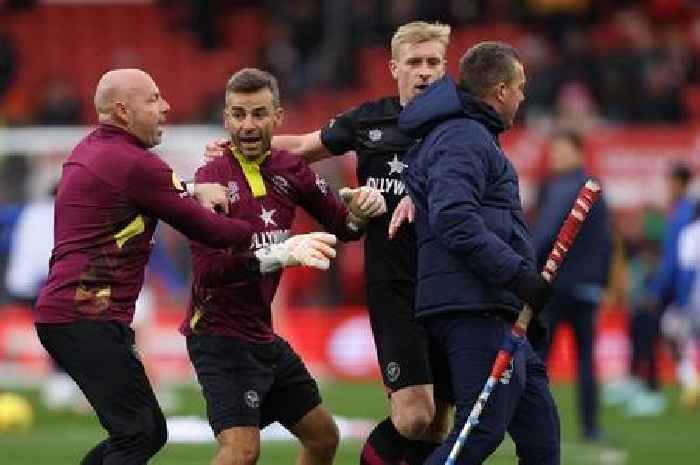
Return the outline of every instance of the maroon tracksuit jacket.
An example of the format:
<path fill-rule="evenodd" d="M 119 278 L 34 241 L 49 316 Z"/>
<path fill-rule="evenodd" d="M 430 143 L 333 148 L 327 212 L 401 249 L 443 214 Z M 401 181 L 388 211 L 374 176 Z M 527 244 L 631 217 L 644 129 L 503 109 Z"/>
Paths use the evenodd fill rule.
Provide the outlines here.
<path fill-rule="evenodd" d="M 210 213 L 189 198 L 183 198 L 182 187 L 170 168 L 156 155 L 146 149 L 136 137 L 117 127 L 102 124 L 79 143 L 65 162 L 55 202 L 55 220 L 54 245 L 47 282 L 41 291 L 36 306 L 36 321 L 40 323 L 59 323 L 85 319 L 100 320 L 115 320 L 130 323 L 133 317 L 134 304 L 142 286 L 145 266 L 151 250 L 153 233 L 158 219 L 163 220 L 190 238 L 218 247 L 246 248 L 250 243 L 252 230 L 249 224 Z"/>
<path fill-rule="evenodd" d="M 197 182 L 217 182 L 229 188 L 229 216 L 249 223 L 254 228 L 249 249 L 254 250 L 282 241 L 289 237 L 296 206 L 302 207 L 326 229 L 342 240 L 356 239 L 361 235 L 347 230 L 346 223 L 348 211 L 333 194 L 325 180 L 314 173 L 300 157 L 274 149 L 261 165 L 260 170 L 266 189 L 266 195 L 254 197 L 239 163 L 229 152 L 199 169 L 195 178 Z M 181 327 L 182 334 L 206 334 L 233 337 L 250 341 L 272 341 L 273 335 L 270 306 L 280 280 L 281 272 L 259 275 L 248 272 L 241 256 L 192 242 L 193 274 L 194 278 L 188 314 Z"/>

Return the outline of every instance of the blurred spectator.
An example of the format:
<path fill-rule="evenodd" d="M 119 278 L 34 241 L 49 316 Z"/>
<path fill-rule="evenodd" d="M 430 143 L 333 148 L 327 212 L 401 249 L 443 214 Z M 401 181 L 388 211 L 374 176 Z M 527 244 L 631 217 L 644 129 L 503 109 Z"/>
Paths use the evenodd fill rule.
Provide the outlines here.
<path fill-rule="evenodd" d="M 571 28 L 581 24 L 582 20 L 590 15 L 593 2 L 593 0 L 526 0 L 525 3 L 529 12 L 532 17 L 541 21 L 543 28 L 555 42 L 560 42 L 563 35 Z"/>
<path fill-rule="evenodd" d="M 385 37 L 391 33 L 386 30 L 382 15 L 377 13 L 380 9 L 380 0 L 351 0 L 350 6 L 350 10 L 353 27 L 353 39 L 358 49 L 363 47 L 372 46 L 383 46 Z"/>
<path fill-rule="evenodd" d="M 631 119 L 642 122 L 679 122 L 685 117 L 682 99 L 682 82 L 670 59 L 662 53 L 650 59 L 642 75 L 643 82 L 641 92 L 642 98 L 637 99 L 637 105 Z"/>
<path fill-rule="evenodd" d="M 695 201 L 690 197 L 688 192 L 692 177 L 692 173 L 686 165 L 680 164 L 673 167 L 668 174 L 669 210 L 662 248 L 662 256 L 660 266 L 649 285 L 649 293 L 651 301 L 649 305 L 661 310 L 676 302 L 677 296 L 677 285 L 679 281 L 678 242 L 680 233 L 693 219 L 695 211 Z"/>
<path fill-rule="evenodd" d="M 13 232 L 18 218 L 22 210 L 22 205 L 14 203 L 0 203 L 0 303 L 5 303 L 12 300 L 8 294 L 5 284 L 5 278 L 7 271 L 7 267 Z"/>
<path fill-rule="evenodd" d="M 178 28 L 184 28 L 192 33 L 201 49 L 208 51 L 215 50 L 223 45 L 223 35 L 221 31 L 221 20 L 226 17 L 229 9 L 253 5 L 257 2 L 251 0 L 158 0 L 159 4 L 173 16 L 175 24 Z"/>
<path fill-rule="evenodd" d="M 578 81 L 576 82 L 571 82 L 562 87 L 556 101 L 555 113 L 555 117 L 557 124 L 560 128 L 572 131 L 576 130 L 583 134 L 586 134 L 599 125 L 597 108 L 590 91 L 583 82 Z"/>
<path fill-rule="evenodd" d="M 52 125 L 77 124 L 83 122 L 81 104 L 78 98 L 77 92 L 70 82 L 63 79 L 51 79 L 44 85 L 34 112 L 34 122 L 38 124 Z"/>
<path fill-rule="evenodd" d="M 53 245 L 53 224 L 54 200 L 55 192 L 51 192 L 51 195 L 46 195 L 25 204 L 22 208 L 12 234 L 6 278 L 6 287 L 11 299 L 32 306 L 48 274 L 49 261 Z"/>
<path fill-rule="evenodd" d="M 648 285 L 649 300 L 646 304 L 650 310 L 662 314 L 662 330 L 665 337 L 671 342 L 674 355 L 677 360 L 677 377 L 683 391 L 693 398 L 700 393 L 696 374 L 688 359 L 687 348 L 687 325 L 681 311 L 684 303 L 681 299 L 684 285 L 689 281 L 688 275 L 692 270 L 681 268 L 679 257 L 679 243 L 681 232 L 694 220 L 697 202 L 689 196 L 689 188 L 692 178 L 692 173 L 688 166 L 680 164 L 672 168 L 668 176 L 668 183 L 670 206 L 666 230 L 664 234 L 660 266 Z"/>
<path fill-rule="evenodd" d="M 415 16 L 418 14 L 419 0 L 389 0 L 385 2 L 385 15 L 387 28 L 390 30 L 395 30 L 401 25 L 416 19 Z"/>
<path fill-rule="evenodd" d="M 608 209 L 605 199 L 601 198 L 592 209 L 560 269 L 557 278 L 553 284 L 553 297 L 542 313 L 553 332 L 564 320 L 572 325 L 577 346 L 579 417 L 582 437 L 593 442 L 602 438 L 598 423 L 598 387 L 593 364 L 594 330 L 597 310 L 609 275 L 612 250 L 612 235 L 610 227 Z M 549 145 L 549 161 L 552 175 L 542 188 L 533 233 L 539 268 L 543 267 L 554 242 L 560 226 L 566 217 L 576 196 L 588 177 L 583 167 L 584 159 L 582 142 L 578 135 L 571 132 L 559 132 L 552 136 Z"/>
<path fill-rule="evenodd" d="M 3 98 L 13 83 L 16 72 L 17 62 L 16 52 L 13 43 L 8 35 L 6 35 L 0 28 L 0 109 L 2 109 Z"/>
<path fill-rule="evenodd" d="M 13 230 L 5 283 L 11 301 L 25 305 L 29 308 L 33 307 L 38 294 L 48 275 L 49 263 L 53 246 L 53 226 L 55 186 L 51 193 L 29 202 L 22 207 Z M 82 410 L 86 402 L 79 389 L 66 373 L 54 366 L 51 376 L 42 384 L 40 395 L 43 404 L 50 409 L 67 409 Z"/>
<path fill-rule="evenodd" d="M 10 10 L 14 10 L 18 11 L 22 9 L 33 7 L 37 2 L 37 0 L 5 0 L 4 5 Z M 0 9 L 2 6 L 0 4 Z"/>
<path fill-rule="evenodd" d="M 528 79 L 526 85 L 526 98 L 523 103 L 521 112 L 525 117 L 526 121 L 531 122 L 538 121 L 542 119 L 550 119 L 550 111 L 560 84 L 556 74 L 552 49 L 549 44 L 542 36 L 535 34 L 527 34 L 518 41 L 518 49 L 528 73 Z"/>
<path fill-rule="evenodd" d="M 642 238 L 628 248 L 629 264 L 628 269 L 629 283 L 627 295 L 630 313 L 629 318 L 629 329 L 632 348 L 630 363 L 630 377 L 611 382 L 604 388 L 604 398 L 607 405 L 625 404 L 625 413 L 632 416 L 658 416 L 666 409 L 666 399 L 659 386 L 657 350 L 660 337 L 660 328 L 659 313 L 652 310 L 646 304 L 646 288 L 658 265 L 659 257 L 658 241 L 647 238 Z"/>
<path fill-rule="evenodd" d="M 681 402 L 686 408 L 694 409 L 700 406 L 700 377 L 698 371 L 698 342 L 700 338 L 700 202 L 696 206 L 694 217 L 691 223 L 682 230 L 679 236 L 679 282 L 677 286 L 677 312 L 675 324 L 676 339 L 679 346 L 680 359 L 678 368 L 679 376 L 682 385 Z M 665 326 L 669 325 L 667 312 L 663 322 Z"/>
<path fill-rule="evenodd" d="M 275 16 L 270 16 L 265 28 L 265 39 L 260 51 L 262 67 L 277 76 L 279 80 L 286 99 L 297 99 L 304 90 L 317 83 L 319 78 L 318 73 L 321 48 L 323 44 L 324 22 L 321 1 L 317 0 L 295 0 L 283 3 L 269 2 L 268 8 L 276 12 Z"/>
<path fill-rule="evenodd" d="M 264 41 L 260 49 L 260 57 L 261 67 L 278 77 L 282 93 L 288 101 L 293 101 L 298 99 L 305 88 L 307 80 L 301 54 L 293 40 L 293 32 L 291 26 L 285 22 L 275 17 L 269 19 L 264 32 Z"/>

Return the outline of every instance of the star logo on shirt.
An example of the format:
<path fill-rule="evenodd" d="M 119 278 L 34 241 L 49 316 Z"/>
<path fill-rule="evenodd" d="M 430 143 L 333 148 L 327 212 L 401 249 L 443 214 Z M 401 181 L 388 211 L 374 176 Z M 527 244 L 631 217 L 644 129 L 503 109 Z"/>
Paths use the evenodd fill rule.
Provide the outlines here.
<path fill-rule="evenodd" d="M 390 169 L 389 175 L 396 173 L 401 174 L 404 169 L 408 167 L 408 165 L 399 160 L 397 154 L 394 154 L 394 159 L 386 163 L 389 165 Z"/>
<path fill-rule="evenodd" d="M 277 226 L 275 220 L 274 222 L 273 216 L 276 211 L 275 209 L 267 210 L 265 210 L 264 206 L 261 206 L 261 213 L 259 216 L 264 223 L 264 226 L 272 225 L 273 226 Z"/>

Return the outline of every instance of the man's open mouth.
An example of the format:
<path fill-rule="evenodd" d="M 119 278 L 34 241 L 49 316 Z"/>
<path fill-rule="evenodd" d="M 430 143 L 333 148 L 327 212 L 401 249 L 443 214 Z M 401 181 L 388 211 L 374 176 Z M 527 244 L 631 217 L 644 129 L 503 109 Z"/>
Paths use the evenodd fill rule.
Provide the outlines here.
<path fill-rule="evenodd" d="M 261 140 L 259 136 L 241 136 L 240 138 L 240 142 L 244 144 L 255 144 L 259 142 Z"/>

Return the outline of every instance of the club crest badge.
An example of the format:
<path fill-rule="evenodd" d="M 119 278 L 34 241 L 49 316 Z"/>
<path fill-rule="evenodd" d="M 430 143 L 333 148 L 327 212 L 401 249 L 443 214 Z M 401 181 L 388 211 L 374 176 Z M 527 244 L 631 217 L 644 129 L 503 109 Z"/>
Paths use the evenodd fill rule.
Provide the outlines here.
<path fill-rule="evenodd" d="M 383 134 L 381 130 L 376 128 L 368 131 L 368 136 L 369 140 L 373 142 L 377 142 L 381 140 Z"/>
<path fill-rule="evenodd" d="M 228 198 L 231 203 L 239 202 L 240 198 L 239 187 L 237 183 L 233 181 L 229 181 L 227 187 Z"/>
<path fill-rule="evenodd" d="M 329 194 L 328 193 L 329 188 L 327 183 L 326 180 L 321 177 L 317 175 L 316 176 L 316 186 L 318 187 L 319 191 L 325 195 Z"/>
<path fill-rule="evenodd" d="M 253 409 L 257 409 L 260 405 L 260 401 L 258 393 L 254 390 L 249 390 L 244 393 L 244 400 L 247 406 Z"/>
<path fill-rule="evenodd" d="M 393 362 L 388 363 L 386 369 L 387 377 L 390 382 L 395 382 L 399 379 L 400 375 L 400 365 L 396 362 L 391 361 Z"/>
<path fill-rule="evenodd" d="M 282 194 L 286 196 L 290 194 L 291 187 L 287 179 L 280 175 L 272 175 L 272 181 L 276 189 Z"/>

